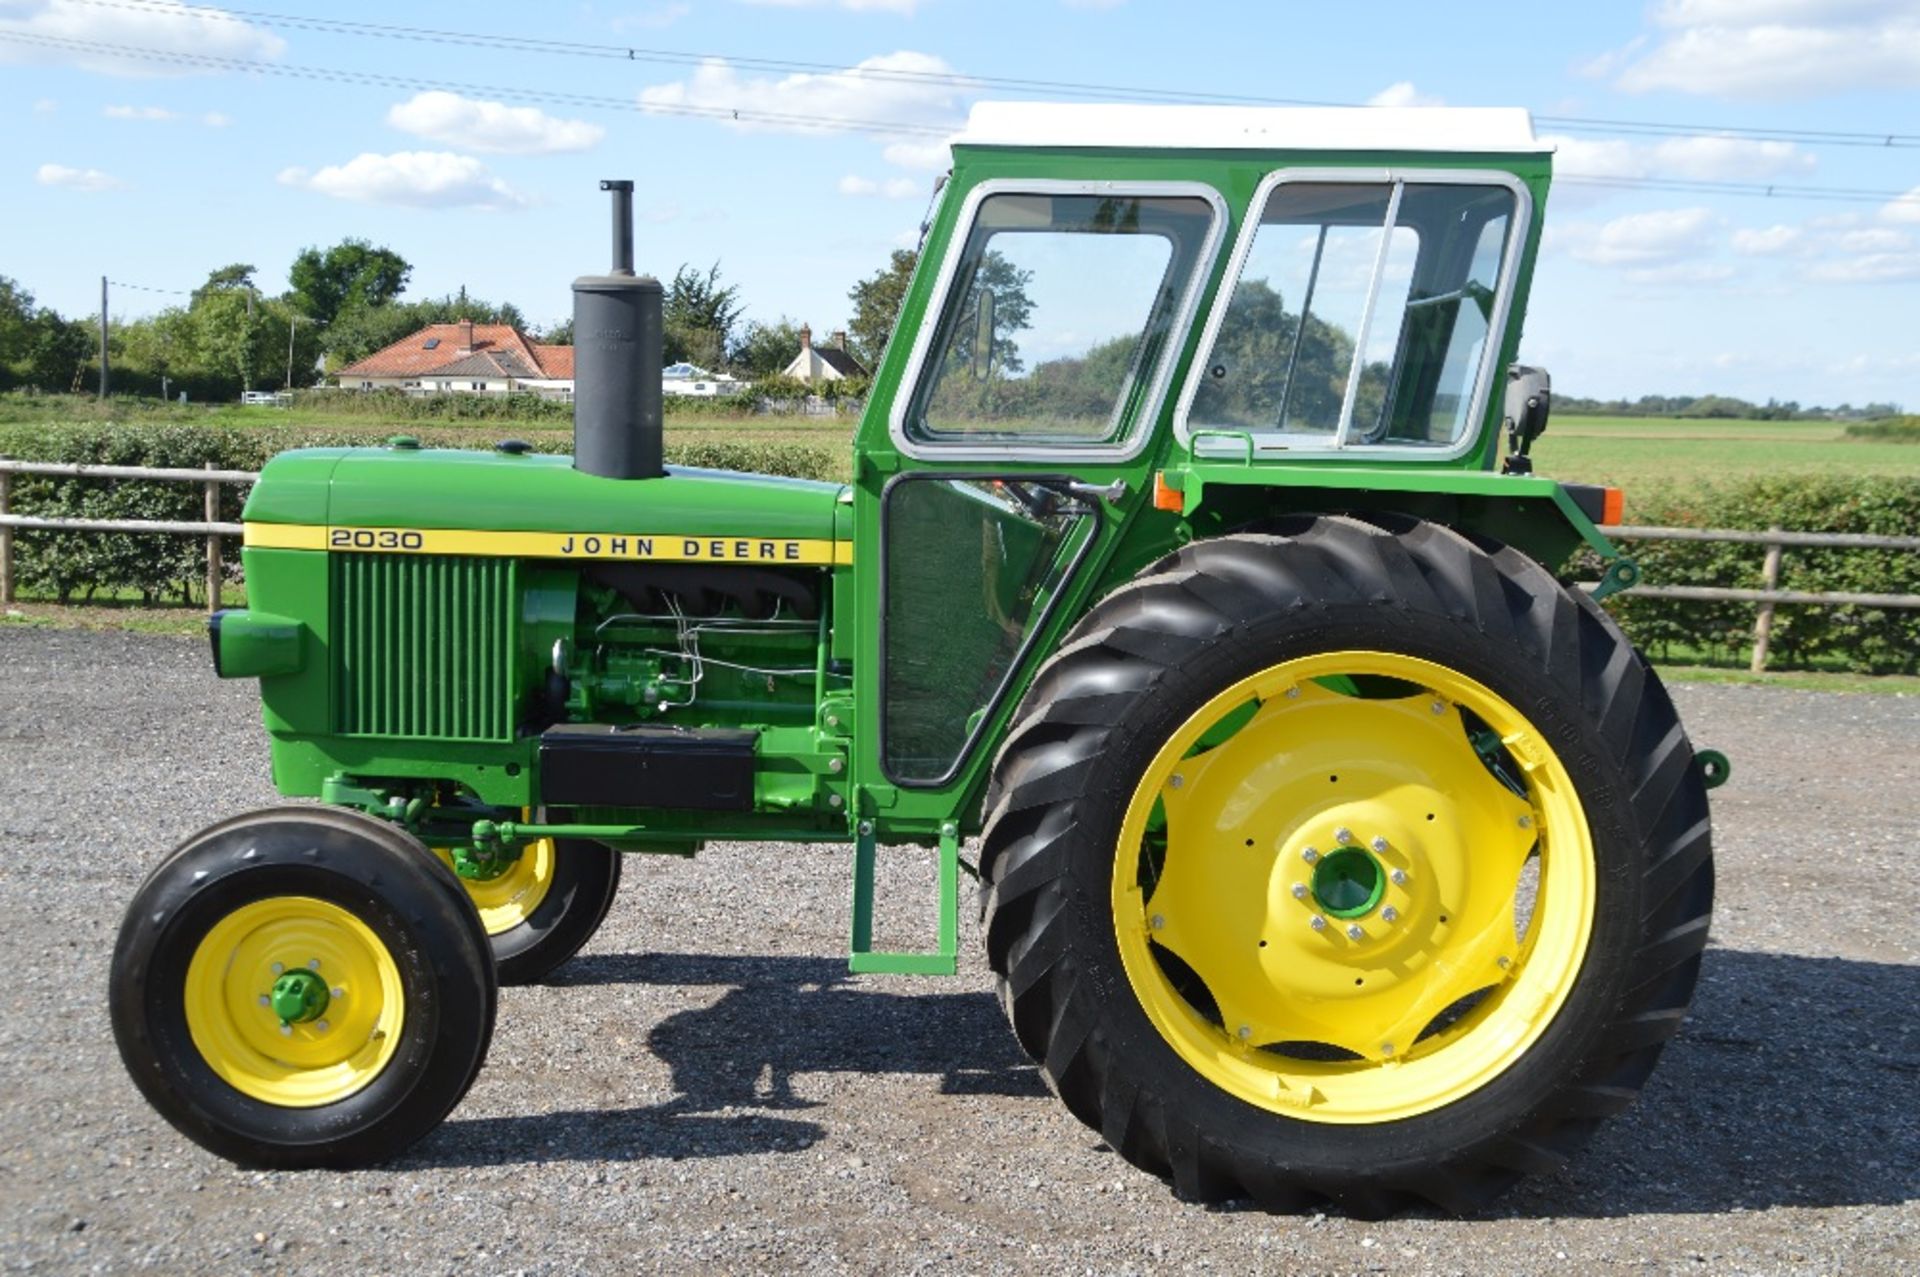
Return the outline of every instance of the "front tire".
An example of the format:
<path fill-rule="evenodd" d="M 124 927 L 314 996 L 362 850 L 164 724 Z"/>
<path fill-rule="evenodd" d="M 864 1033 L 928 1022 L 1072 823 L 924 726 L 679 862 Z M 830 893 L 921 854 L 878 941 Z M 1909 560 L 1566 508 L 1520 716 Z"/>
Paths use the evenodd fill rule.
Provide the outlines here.
<path fill-rule="evenodd" d="M 463 1097 L 482 1064 L 494 1024 L 497 986 L 485 935 L 459 881 L 414 838 L 384 822 L 333 808 L 291 807 L 258 811 L 215 825 L 178 848 L 149 876 L 130 905 L 114 951 L 109 1002 L 115 1038 L 134 1083 L 165 1119 L 200 1145 L 241 1165 L 284 1168 L 365 1166 L 388 1160 L 433 1129 Z"/>
<path fill-rule="evenodd" d="M 1704 785 L 1665 690 L 1606 615 L 1518 552 L 1413 519 L 1314 517 L 1187 547 L 1098 605 L 1035 681 L 996 764 L 982 862 L 988 955 L 1017 1036 L 1068 1107 L 1132 1163 L 1165 1177 L 1189 1200 L 1247 1197 L 1270 1209 L 1294 1209 L 1324 1196 L 1369 1217 L 1424 1199 L 1452 1210 L 1474 1210 L 1523 1173 L 1555 1169 L 1605 1116 L 1629 1104 L 1687 1009 L 1707 931 L 1712 876 Z"/>
<path fill-rule="evenodd" d="M 500 984 L 508 986 L 536 984 L 572 957 L 595 934 L 609 912 L 620 883 L 623 855 L 601 843 L 583 840 L 540 839 L 525 848 L 504 873 L 493 879 L 461 880 L 480 915 L 490 943 Z M 451 854 L 437 850 L 435 854 L 451 868 Z"/>

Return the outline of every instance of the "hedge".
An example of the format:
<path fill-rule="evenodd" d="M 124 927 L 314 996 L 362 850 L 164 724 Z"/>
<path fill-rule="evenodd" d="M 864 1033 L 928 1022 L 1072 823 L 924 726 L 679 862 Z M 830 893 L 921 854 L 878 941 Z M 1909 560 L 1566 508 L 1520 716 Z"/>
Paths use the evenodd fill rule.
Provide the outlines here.
<path fill-rule="evenodd" d="M 141 425 L 0 426 L 0 456 L 20 460 L 174 468 L 259 470 L 273 454 L 292 447 L 376 445 L 391 436 L 392 430 L 247 429 L 166 423 Z M 78 532 L 22 531 L 16 533 L 16 573 L 21 590 L 67 602 L 76 597 L 132 592 L 149 604 L 172 598 L 189 604 L 204 585 L 204 541 L 194 536 Z M 12 513 L 51 517 L 200 521 L 204 516 L 204 495 L 196 484 L 15 475 L 12 488 Z M 727 440 L 667 445 L 667 459 L 675 464 L 830 481 L 844 479 L 848 460 L 841 450 L 793 443 Z M 428 447 L 487 447 L 496 432 L 421 429 L 413 432 Z M 561 453 L 571 449 L 569 432 L 529 431 L 534 452 Z M 245 495 L 244 488 L 223 487 L 221 520 L 238 521 Z M 236 555 L 228 566 L 237 579 Z"/>
<path fill-rule="evenodd" d="M 1791 530 L 1920 535 L 1920 480 L 1879 477 L 1839 478 L 1774 477 L 1698 489 L 1663 505 L 1633 510 L 1634 523 L 1763 531 L 1775 523 Z M 272 454 L 288 447 L 383 443 L 390 430 L 246 429 L 163 422 L 137 425 L 0 426 L 0 456 L 31 460 L 186 468 L 259 469 Z M 191 601 L 204 575 L 204 548 L 198 537 L 46 532 L 16 533 L 16 568 L 24 590 L 65 600 L 102 591 Z M 1920 610 L 1793 606 L 1776 609 L 1770 657 L 1775 668 L 1841 668 L 1870 673 L 1920 673 Z M 1658 659 L 1698 659 L 1704 654 L 1742 662 L 1750 644 L 1755 606 L 1619 596 L 1610 605 L 1634 641 Z M 192 484 L 14 476 L 14 512 L 63 517 L 200 520 L 202 492 Z M 1784 552 L 1780 586 L 1790 590 L 1920 594 L 1920 552 L 1790 548 Z M 668 459 L 678 464 L 825 480 L 845 479 L 848 459 L 843 450 L 798 443 L 732 440 L 668 445 Z M 1628 545 L 1649 583 L 1761 588 L 1762 547 L 1688 542 L 1639 542 Z M 493 433 L 423 428 L 414 432 L 428 446 L 488 446 Z M 566 452 L 571 435 L 558 431 L 528 431 L 535 451 Z M 229 487 L 223 494 L 222 520 L 237 521 L 245 494 Z M 1597 576 L 1598 563 L 1589 559 L 1573 569 L 1583 580 Z"/>
<path fill-rule="evenodd" d="M 1689 495 L 1630 512 L 1633 524 L 1762 531 L 1776 525 L 1789 530 L 1899 536 L 1920 535 L 1920 480 L 1885 477 L 1828 478 L 1783 476 L 1701 487 Z M 1843 669 L 1865 673 L 1920 673 L 1920 610 L 1786 605 L 1776 608 L 1770 643 L 1769 667 Z M 1715 658 L 1743 662 L 1750 648 L 1757 605 L 1622 596 L 1609 605 L 1633 640 L 1657 660 Z M 1784 549 L 1778 588 L 1797 591 L 1920 594 L 1920 551 L 1794 548 Z M 1764 546 L 1641 540 L 1623 544 L 1640 565 L 1647 584 L 1763 589 Z M 1598 563 L 1590 557 L 1576 569 L 1585 580 L 1597 576 Z"/>

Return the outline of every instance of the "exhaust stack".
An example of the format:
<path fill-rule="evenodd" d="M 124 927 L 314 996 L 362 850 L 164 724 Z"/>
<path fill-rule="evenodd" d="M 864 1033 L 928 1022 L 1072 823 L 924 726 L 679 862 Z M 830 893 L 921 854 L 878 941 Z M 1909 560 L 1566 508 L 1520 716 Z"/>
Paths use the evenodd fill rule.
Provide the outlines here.
<path fill-rule="evenodd" d="M 633 273 L 632 180 L 603 180 L 599 186 L 612 194 L 613 263 L 608 275 L 580 277 L 573 282 L 575 359 L 574 424 L 574 467 L 582 472 L 615 479 L 657 478 L 664 474 L 661 371 L 663 366 L 663 291 L 658 279 Z"/>

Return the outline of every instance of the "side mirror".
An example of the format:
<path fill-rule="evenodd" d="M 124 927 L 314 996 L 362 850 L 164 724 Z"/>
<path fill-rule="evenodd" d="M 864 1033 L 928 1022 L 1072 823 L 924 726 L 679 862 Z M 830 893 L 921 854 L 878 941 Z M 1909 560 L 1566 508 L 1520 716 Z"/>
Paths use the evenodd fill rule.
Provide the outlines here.
<path fill-rule="evenodd" d="M 992 290 L 983 286 L 978 291 L 972 352 L 971 372 L 975 380 L 986 380 L 991 370 L 994 327 L 995 297 Z"/>
<path fill-rule="evenodd" d="M 1529 453 L 1533 442 L 1546 430 L 1550 413 L 1551 379 L 1546 369 L 1515 364 L 1509 369 L 1504 408 L 1504 425 L 1509 433 L 1510 443 L 1509 454 L 1502 467 L 1503 473 L 1528 474 L 1533 471 Z"/>

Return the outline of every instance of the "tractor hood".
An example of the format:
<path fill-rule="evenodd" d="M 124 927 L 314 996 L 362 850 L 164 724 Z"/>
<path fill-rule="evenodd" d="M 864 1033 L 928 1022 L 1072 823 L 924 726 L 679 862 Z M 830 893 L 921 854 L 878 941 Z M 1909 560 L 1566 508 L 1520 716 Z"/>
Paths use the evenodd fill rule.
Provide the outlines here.
<path fill-rule="evenodd" d="M 627 480 L 598 477 L 573 469 L 570 457 L 519 452 L 424 449 L 404 443 L 386 447 L 294 450 L 275 457 L 266 465 L 245 506 L 248 544 L 283 548 L 394 549 L 431 553 L 513 553 L 544 557 L 647 557 L 685 559 L 793 558 L 790 542 L 804 544 L 804 562 L 834 561 L 834 544 L 850 540 L 849 506 L 841 500 L 841 484 L 678 467 L 659 478 Z M 494 545 L 441 534 L 530 534 Z M 392 537 L 396 544 L 360 545 L 355 537 L 365 530 Z M 635 554 L 633 538 L 648 538 L 648 553 Z M 759 542 L 778 542 L 771 552 Z"/>

